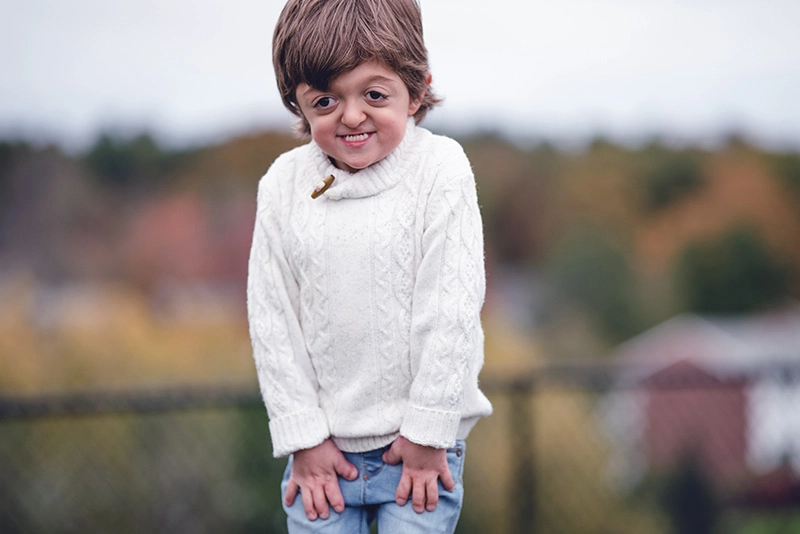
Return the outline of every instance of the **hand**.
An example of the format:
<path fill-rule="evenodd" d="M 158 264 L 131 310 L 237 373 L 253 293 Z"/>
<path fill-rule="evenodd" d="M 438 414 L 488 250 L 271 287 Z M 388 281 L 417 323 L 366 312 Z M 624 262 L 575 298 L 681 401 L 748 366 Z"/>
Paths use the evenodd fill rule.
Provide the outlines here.
<path fill-rule="evenodd" d="M 395 440 L 390 448 L 383 455 L 383 461 L 391 466 L 403 462 L 401 479 L 396 492 L 396 503 L 401 506 L 406 504 L 411 493 L 413 510 L 421 514 L 424 510 L 434 511 L 438 504 L 438 481 L 440 480 L 445 490 L 452 492 L 455 488 L 455 483 L 450 472 L 445 449 L 438 449 L 416 444 L 401 436 Z"/>
<path fill-rule="evenodd" d="M 358 475 L 357 467 L 347 461 L 342 453 L 330 439 L 326 439 L 322 444 L 312 448 L 295 452 L 292 469 L 285 496 L 285 502 L 288 507 L 292 505 L 299 489 L 305 512 L 309 520 L 314 521 L 319 517 L 326 520 L 329 516 L 329 504 L 338 514 L 344 510 L 344 502 L 338 482 L 337 474 L 348 480 L 354 480 Z"/>

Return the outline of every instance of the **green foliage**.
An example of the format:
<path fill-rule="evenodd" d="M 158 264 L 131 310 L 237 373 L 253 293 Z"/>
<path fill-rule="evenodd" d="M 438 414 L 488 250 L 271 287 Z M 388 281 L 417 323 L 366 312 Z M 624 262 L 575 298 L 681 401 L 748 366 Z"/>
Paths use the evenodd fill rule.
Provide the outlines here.
<path fill-rule="evenodd" d="M 281 534 L 286 532 L 285 514 L 282 509 L 280 485 L 286 463 L 286 459 L 272 459 L 267 412 L 261 407 L 253 409 L 241 410 L 237 417 L 236 425 L 235 458 L 235 476 L 245 489 L 237 516 L 240 532 L 254 532 L 274 534 Z"/>
<path fill-rule="evenodd" d="M 543 144 L 527 149 L 522 149 L 499 137 L 487 134 L 480 137 L 471 137 L 463 143 L 473 163 L 485 229 L 485 240 L 494 256 L 499 262 L 520 265 L 533 265 L 541 260 L 546 224 L 549 213 L 548 201 L 553 199 L 549 189 L 555 175 L 555 167 L 559 156 L 551 145 Z"/>
<path fill-rule="evenodd" d="M 85 155 L 85 161 L 103 184 L 113 187 L 152 185 L 171 171 L 183 160 L 184 153 L 165 150 L 146 132 L 130 138 L 124 138 L 115 134 L 103 133 Z"/>
<path fill-rule="evenodd" d="M 573 234 L 567 238 L 555 252 L 548 270 L 548 274 L 557 297 L 568 302 L 576 303 L 589 310 L 612 341 L 621 341 L 639 330 L 636 323 L 635 298 L 636 282 L 626 256 L 611 244 L 604 236 L 591 232 Z"/>
<path fill-rule="evenodd" d="M 792 192 L 800 198 L 800 153 L 786 153 L 774 156 L 774 167 L 776 175 L 789 187 Z"/>
<path fill-rule="evenodd" d="M 614 152 L 624 150 L 620 145 L 615 144 L 613 140 L 604 135 L 595 135 L 590 141 L 587 147 L 589 153 Z"/>
<path fill-rule="evenodd" d="M 197 532 L 285 534 L 286 518 L 280 504 L 280 482 L 285 461 L 271 458 L 267 415 L 262 407 L 243 409 L 201 410 L 144 413 L 126 412 L 110 415 L 95 415 L 0 421 L 0 532 L 70 532 Z"/>
<path fill-rule="evenodd" d="M 744 525 L 735 531 L 736 534 L 791 534 L 800 532 L 800 513 L 792 510 L 784 511 L 770 510 L 745 520 Z"/>
<path fill-rule="evenodd" d="M 0 209 L 10 197 L 11 179 L 10 174 L 15 160 L 22 154 L 26 154 L 30 152 L 30 146 L 23 142 L 5 141 L 0 141 Z"/>
<path fill-rule="evenodd" d="M 690 310 L 702 313 L 742 313 L 754 311 L 779 302 L 787 297 L 789 286 L 787 273 L 778 260 L 774 258 L 755 231 L 737 227 L 716 240 L 689 244 L 682 254 L 676 271 L 679 285 L 683 288 Z"/>
<path fill-rule="evenodd" d="M 0 141 L 0 181 L 7 173 L 9 165 L 10 166 L 16 152 L 23 150 L 27 150 L 27 145 L 20 143 L 16 143 L 9 141 Z"/>
<path fill-rule="evenodd" d="M 660 210 L 689 195 L 700 189 L 705 183 L 697 158 L 688 152 L 677 152 L 656 146 L 647 149 L 641 175 L 644 189 L 643 201 L 645 210 L 650 212 Z"/>

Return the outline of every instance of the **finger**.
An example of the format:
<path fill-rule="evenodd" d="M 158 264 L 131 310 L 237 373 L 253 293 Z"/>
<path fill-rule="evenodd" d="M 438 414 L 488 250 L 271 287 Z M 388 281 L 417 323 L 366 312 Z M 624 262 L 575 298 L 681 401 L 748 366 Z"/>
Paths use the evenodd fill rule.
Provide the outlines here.
<path fill-rule="evenodd" d="M 386 464 L 391 465 L 397 465 L 400 461 L 400 457 L 394 450 L 394 445 L 382 454 L 382 459 Z"/>
<path fill-rule="evenodd" d="M 317 486 L 311 490 L 313 501 L 313 507 L 317 515 L 322 519 L 327 519 L 329 515 L 329 507 L 324 488 L 321 486 Z"/>
<path fill-rule="evenodd" d="M 450 468 L 446 468 L 443 473 L 440 474 L 440 480 L 443 486 L 446 491 L 451 492 L 455 489 L 455 482 L 449 469 Z"/>
<path fill-rule="evenodd" d="M 402 474 L 400 482 L 396 491 L 396 501 L 399 506 L 403 506 L 407 503 L 410 491 L 411 491 L 411 482 L 409 477 L 405 474 Z"/>
<path fill-rule="evenodd" d="M 333 509 L 338 513 L 342 513 L 345 507 L 345 503 L 337 480 L 334 479 L 327 483 L 324 488 L 325 494 L 328 502 Z"/>
<path fill-rule="evenodd" d="M 294 502 L 299 486 L 296 483 L 293 478 L 290 478 L 287 487 L 286 493 L 284 499 L 284 501 L 287 506 L 291 506 Z"/>
<path fill-rule="evenodd" d="M 412 489 L 412 507 L 416 513 L 420 514 L 425 511 L 426 488 L 424 483 L 418 482 L 413 484 Z"/>
<path fill-rule="evenodd" d="M 334 467 L 336 473 L 340 475 L 346 479 L 350 481 L 355 480 L 358 476 L 358 469 L 343 456 L 339 461 L 338 461 Z"/>
<path fill-rule="evenodd" d="M 307 518 L 312 521 L 316 520 L 318 516 L 314 506 L 312 492 L 308 489 L 305 491 L 300 491 L 302 501 Z"/>
<path fill-rule="evenodd" d="M 436 479 L 427 482 L 426 487 L 426 503 L 425 508 L 430 512 L 434 511 L 437 507 L 439 498 L 438 493 L 438 484 Z"/>

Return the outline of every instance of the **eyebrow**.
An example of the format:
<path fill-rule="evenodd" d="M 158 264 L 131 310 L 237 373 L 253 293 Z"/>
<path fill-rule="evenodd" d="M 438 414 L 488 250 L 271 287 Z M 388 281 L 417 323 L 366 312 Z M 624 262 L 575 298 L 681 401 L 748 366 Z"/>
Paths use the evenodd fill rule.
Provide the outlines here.
<path fill-rule="evenodd" d="M 305 96 L 314 91 L 321 92 L 320 90 L 309 84 L 306 84 L 307 88 L 300 93 L 300 96 Z"/>
<path fill-rule="evenodd" d="M 366 80 L 366 84 L 371 84 L 377 82 L 387 82 L 391 83 L 395 81 L 391 78 L 378 74 L 372 76 Z"/>
<path fill-rule="evenodd" d="M 394 83 L 397 81 L 381 74 L 377 74 L 371 76 L 364 80 L 364 85 L 370 85 L 377 82 L 388 83 Z M 305 96 L 314 91 L 324 93 L 328 91 L 319 89 L 307 83 L 308 87 L 300 93 L 300 96 Z"/>

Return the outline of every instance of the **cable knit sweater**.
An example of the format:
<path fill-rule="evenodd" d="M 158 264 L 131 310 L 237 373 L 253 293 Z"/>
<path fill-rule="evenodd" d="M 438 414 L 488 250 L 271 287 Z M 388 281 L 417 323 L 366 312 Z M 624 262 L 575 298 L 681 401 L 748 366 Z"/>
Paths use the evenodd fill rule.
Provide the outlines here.
<path fill-rule="evenodd" d="M 354 174 L 336 169 L 314 141 L 284 154 L 275 161 L 259 184 L 257 216 L 249 265 L 248 310 L 252 343 L 261 392 L 268 410 L 274 455 L 278 457 L 315 446 L 330 436 L 342 451 L 361 452 L 388 445 L 401 434 L 415 443 L 441 448 L 453 446 L 455 440 L 465 438 L 479 417 L 491 414 L 491 405 L 478 388 L 478 374 L 483 362 L 483 334 L 479 316 L 485 292 L 482 227 L 472 171 L 462 148 L 453 140 L 432 134 L 409 121 L 403 141 L 387 158 Z M 317 184 L 328 175 L 336 176 L 332 186 L 315 200 L 310 195 Z"/>

